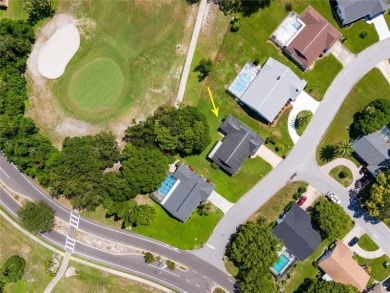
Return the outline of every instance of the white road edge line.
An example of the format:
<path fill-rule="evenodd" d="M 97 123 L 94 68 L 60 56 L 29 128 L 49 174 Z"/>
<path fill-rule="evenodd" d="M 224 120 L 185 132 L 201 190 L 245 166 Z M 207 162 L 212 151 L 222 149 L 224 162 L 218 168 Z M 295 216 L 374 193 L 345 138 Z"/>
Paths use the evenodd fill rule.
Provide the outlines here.
<path fill-rule="evenodd" d="M 149 264 L 147 265 L 158 269 L 171 274 L 175 276 L 180 278 L 180 276 L 164 269 L 151 264 Z"/>
<path fill-rule="evenodd" d="M 216 248 L 210 245 L 211 244 L 206 243 L 207 246 L 213 249 L 214 249 Z"/>
<path fill-rule="evenodd" d="M 10 177 L 0 166 L 0 171 L 1 171 L 5 174 L 7 178 L 11 178 Z"/>

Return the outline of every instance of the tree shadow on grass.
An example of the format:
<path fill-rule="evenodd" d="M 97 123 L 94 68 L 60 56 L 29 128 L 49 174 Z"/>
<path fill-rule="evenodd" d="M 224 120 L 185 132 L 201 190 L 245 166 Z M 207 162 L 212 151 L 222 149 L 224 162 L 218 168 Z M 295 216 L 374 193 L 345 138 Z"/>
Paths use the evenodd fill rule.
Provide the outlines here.
<path fill-rule="evenodd" d="M 322 147 L 320 151 L 320 159 L 325 162 L 329 162 L 333 160 L 334 159 L 336 154 L 335 147 L 332 145 L 327 145 L 323 147 Z"/>

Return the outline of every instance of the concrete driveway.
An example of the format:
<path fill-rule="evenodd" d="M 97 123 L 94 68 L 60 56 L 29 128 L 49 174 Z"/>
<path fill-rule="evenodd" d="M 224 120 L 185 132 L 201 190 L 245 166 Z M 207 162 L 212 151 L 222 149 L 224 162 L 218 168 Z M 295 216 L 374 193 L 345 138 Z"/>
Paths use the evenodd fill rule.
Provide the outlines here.
<path fill-rule="evenodd" d="M 223 197 L 215 191 L 213 191 L 209 197 L 208 200 L 212 203 L 224 213 L 224 214 L 228 212 L 229 210 L 233 205 L 234 204 L 230 202 Z"/>
<path fill-rule="evenodd" d="M 283 160 L 280 156 L 277 155 L 269 149 L 263 144 L 264 145 L 261 145 L 259 149 L 254 156 L 258 156 L 265 160 L 267 162 L 274 168 Z"/>
<path fill-rule="evenodd" d="M 379 38 L 380 41 L 386 39 L 390 37 L 390 32 L 384 17 L 383 15 L 380 15 L 371 20 L 368 20 L 367 23 L 372 24 L 374 24 L 376 30 L 378 34 Z"/>
<path fill-rule="evenodd" d="M 330 51 L 340 62 L 344 67 L 352 61 L 356 56 L 357 55 L 352 53 L 339 41 L 337 41 L 331 49 Z"/>
<path fill-rule="evenodd" d="M 316 111 L 319 105 L 319 103 L 308 94 L 306 92 L 302 91 L 300 95 L 297 97 L 296 101 L 291 103 L 293 107 L 289 114 L 288 121 L 288 131 L 290 136 L 294 143 L 295 144 L 296 144 L 300 137 L 297 133 L 295 127 L 294 128 L 295 120 L 295 119 L 299 112 L 306 110 L 310 111 L 314 114 Z"/>

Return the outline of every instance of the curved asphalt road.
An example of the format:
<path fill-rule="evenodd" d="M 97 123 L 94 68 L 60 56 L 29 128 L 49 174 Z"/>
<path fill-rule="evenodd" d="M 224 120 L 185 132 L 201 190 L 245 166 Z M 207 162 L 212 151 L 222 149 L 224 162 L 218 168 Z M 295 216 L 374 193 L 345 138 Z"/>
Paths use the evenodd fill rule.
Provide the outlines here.
<path fill-rule="evenodd" d="M 185 266 L 189 269 L 187 272 L 176 270 L 172 272 L 166 269 L 162 270 L 146 264 L 141 256 L 129 255 L 115 255 L 95 249 L 76 241 L 74 253 L 91 260 L 112 266 L 139 276 L 147 278 L 178 291 L 185 292 L 208 292 L 214 284 L 217 284 L 230 292 L 234 291 L 235 282 L 227 274 L 203 260 L 188 252 L 155 240 L 132 233 L 120 230 L 80 217 L 78 229 L 108 240 L 137 248 L 141 251 L 149 251 L 157 255 L 161 255 Z M 69 223 L 71 211 L 54 200 L 41 189 L 33 183 L 30 178 L 19 172 L 15 166 L 6 161 L 7 160 L 0 154 L 0 178 L 9 188 L 34 200 L 44 200 L 56 211 L 56 216 Z M 17 211 L 20 207 L 18 203 L 2 188 L 0 188 L 0 204 L 11 214 L 17 218 Z M 66 236 L 54 231 L 40 235 L 60 248 L 65 248 Z"/>
<path fill-rule="evenodd" d="M 350 202 L 348 192 L 326 174 L 321 172 L 315 160 L 316 149 L 327 129 L 336 115 L 344 100 L 357 82 L 370 70 L 382 61 L 390 58 L 390 38 L 373 45 L 362 52 L 339 73 L 328 89 L 311 122 L 300 139 L 284 161 L 280 164 L 256 185 L 238 202 L 224 216 L 214 230 L 206 245 L 193 253 L 219 268 L 224 269 L 222 259 L 225 247 L 231 235 L 235 232 L 237 227 L 244 222 L 279 190 L 290 181 L 304 180 L 323 192 L 330 190 L 334 191 L 341 196 L 345 210 L 351 215 L 368 234 L 372 235 L 376 243 L 390 256 L 390 230 L 382 223 L 376 224 L 362 216 L 362 211 L 357 210 L 356 204 L 352 205 L 346 204 Z"/>

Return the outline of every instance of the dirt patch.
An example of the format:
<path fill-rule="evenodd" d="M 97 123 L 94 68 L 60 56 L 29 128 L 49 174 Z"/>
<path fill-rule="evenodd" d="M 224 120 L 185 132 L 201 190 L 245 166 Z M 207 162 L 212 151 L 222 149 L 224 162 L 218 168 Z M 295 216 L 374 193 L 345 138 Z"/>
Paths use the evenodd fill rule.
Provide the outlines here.
<path fill-rule="evenodd" d="M 78 275 L 77 272 L 76 268 L 74 267 L 70 267 L 66 270 L 65 275 L 66 278 Z"/>
<path fill-rule="evenodd" d="M 108 240 L 97 237 L 91 234 L 87 233 L 83 231 L 77 230 L 75 233 L 74 238 L 77 240 L 100 250 L 106 251 L 110 253 L 117 254 L 141 254 L 138 252 L 140 251 L 135 248 L 118 243 L 113 242 Z"/>
<path fill-rule="evenodd" d="M 139 205 L 152 205 L 153 200 L 147 195 L 137 195 L 134 199 L 137 203 Z"/>
<path fill-rule="evenodd" d="M 55 224 L 54 229 L 55 230 L 59 232 L 60 234 L 67 235 L 69 234 L 70 224 L 66 222 L 57 217 L 55 217 L 54 224 Z"/>

